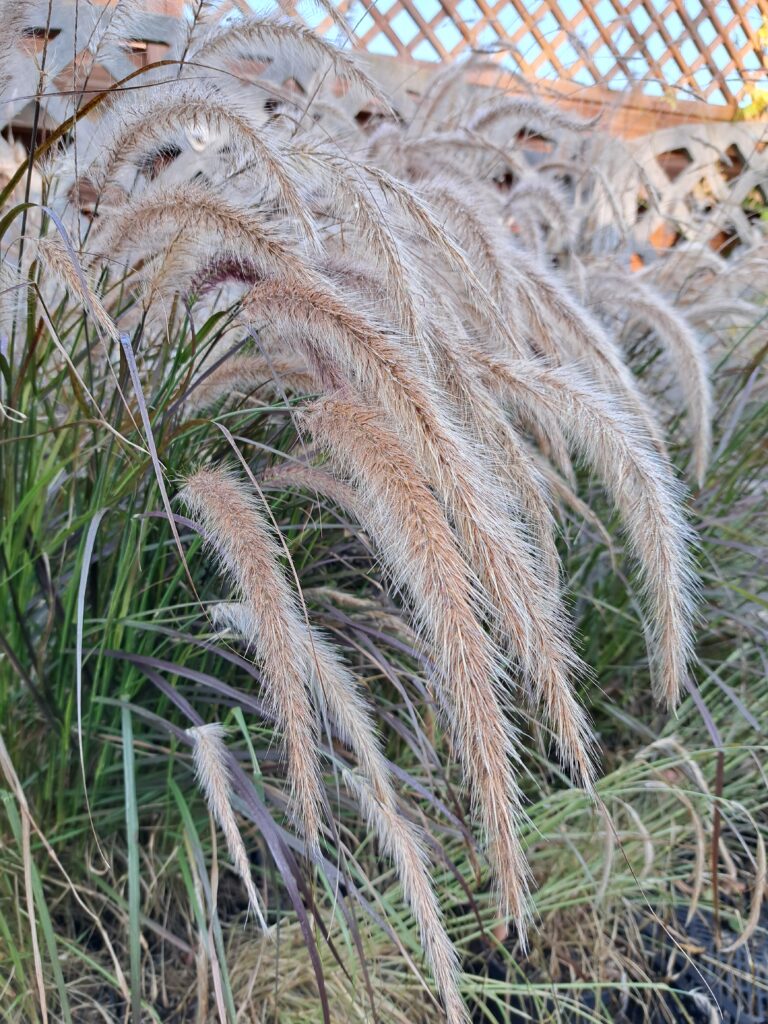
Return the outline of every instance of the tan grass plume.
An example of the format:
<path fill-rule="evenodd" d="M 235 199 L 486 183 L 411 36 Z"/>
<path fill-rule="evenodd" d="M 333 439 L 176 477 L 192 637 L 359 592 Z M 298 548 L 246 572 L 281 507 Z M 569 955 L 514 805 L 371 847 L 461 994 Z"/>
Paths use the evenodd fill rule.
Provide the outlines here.
<path fill-rule="evenodd" d="M 695 479 L 701 486 L 709 461 L 712 439 L 712 393 L 706 356 L 702 344 L 683 314 L 672 306 L 663 295 L 642 279 L 600 268 L 599 272 L 590 274 L 589 290 L 601 305 L 620 317 L 629 317 L 640 322 L 655 335 L 675 373 L 675 378 L 682 392 L 689 419 L 693 450 L 693 466 Z"/>
<path fill-rule="evenodd" d="M 235 584 L 248 619 L 247 641 L 261 666 L 264 676 L 264 694 L 284 736 L 293 814 L 312 851 L 318 848 L 324 802 L 317 749 L 317 730 L 311 703 L 305 661 L 295 655 L 296 640 L 303 634 L 303 622 L 296 608 L 295 599 L 279 565 L 282 552 L 252 494 L 238 478 L 226 470 L 202 468 L 188 478 L 180 496 L 193 517 L 199 520 L 221 561 L 222 568 Z"/>
<path fill-rule="evenodd" d="M 304 420 L 315 438 L 327 448 L 341 471 L 350 473 L 359 491 L 360 520 L 381 551 L 396 582 L 410 594 L 413 615 L 426 637 L 439 674 L 438 697 L 471 784 L 472 797 L 485 831 L 498 886 L 502 915 L 512 915 L 523 929 L 527 915 L 526 896 L 527 871 L 517 835 L 520 802 L 513 773 L 514 743 L 499 696 L 501 682 L 498 659 L 478 619 L 471 572 L 461 557 L 446 519 L 399 440 L 378 422 L 375 416 L 349 397 L 326 398 L 305 411 Z"/>
<path fill-rule="evenodd" d="M 255 286 L 244 300 L 245 309 L 258 323 L 262 317 L 282 332 L 283 337 L 299 345 L 321 374 L 325 371 L 331 389 L 346 381 L 360 385 L 382 408 L 412 446 L 422 468 L 454 522 L 465 555 L 488 595 L 490 612 L 498 621 L 500 638 L 519 658 L 524 674 L 562 704 L 562 714 L 554 720 L 564 725 L 558 735 L 564 758 L 586 783 L 593 777 L 587 749 L 589 730 L 572 692 L 568 677 L 578 662 L 564 635 L 565 618 L 551 589 L 541 577 L 522 528 L 514 523 L 509 506 L 490 491 L 491 472 L 483 476 L 484 459 L 479 450 L 471 446 L 446 416 L 431 384 L 420 377 L 404 349 L 326 288 L 288 287 L 277 281 L 264 281 Z"/>
<path fill-rule="evenodd" d="M 586 378 L 573 369 L 553 369 L 532 361 L 508 361 L 478 353 L 476 357 L 486 372 L 486 382 L 511 403 L 511 407 L 544 424 L 551 418 L 566 430 L 578 453 L 600 474 L 623 518 L 625 528 L 641 571 L 651 621 L 650 652 L 656 696 L 673 706 L 683 688 L 692 647 L 692 572 L 689 550 L 691 533 L 681 511 L 680 490 L 666 461 L 654 450 L 641 426 L 625 409 L 616 409 Z"/>
<path fill-rule="evenodd" d="M 250 908 L 257 918 L 263 930 L 268 928 L 261 907 L 261 901 L 252 879 L 249 860 L 231 803 L 231 777 L 228 765 L 228 753 L 224 742 L 225 728 L 217 722 L 186 729 L 193 742 L 193 755 L 197 779 L 203 790 L 209 809 L 222 831 L 233 863 L 246 889 Z"/>
<path fill-rule="evenodd" d="M 407 901 L 418 924 L 427 957 L 450 1024 L 467 1024 L 467 1013 L 458 989 L 456 953 L 446 931 L 430 877 L 428 861 L 420 838 L 415 828 L 400 812 L 388 764 L 382 752 L 369 706 L 351 672 L 347 669 L 330 643 L 305 621 L 297 617 L 292 634 L 292 657 L 311 681 L 313 693 L 321 711 L 335 727 L 341 739 L 357 758 L 360 772 L 343 771 L 344 780 L 357 798 L 370 825 L 375 831 L 385 853 L 394 863 Z M 251 632 L 249 607 L 241 602 L 223 609 L 226 621 L 248 641 Z M 298 476 L 301 484 L 313 486 L 317 477 Z M 338 487 L 335 496 L 345 496 Z"/>

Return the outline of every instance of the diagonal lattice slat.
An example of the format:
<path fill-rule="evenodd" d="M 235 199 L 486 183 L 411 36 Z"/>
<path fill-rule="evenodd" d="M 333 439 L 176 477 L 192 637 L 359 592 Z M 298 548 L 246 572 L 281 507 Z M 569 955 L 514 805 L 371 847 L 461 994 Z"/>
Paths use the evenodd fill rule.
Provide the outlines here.
<path fill-rule="evenodd" d="M 379 0 L 368 6 L 357 0 L 340 0 L 339 6 L 355 36 L 356 44 L 369 52 L 435 62 L 455 59 L 470 51 L 492 52 L 501 67 L 534 80 L 570 82 L 583 87 L 601 86 L 675 100 L 693 100 L 733 108 L 748 106 L 768 76 L 768 0 L 497 0 Z M 321 32 L 335 32 L 327 18 L 318 27 Z"/>

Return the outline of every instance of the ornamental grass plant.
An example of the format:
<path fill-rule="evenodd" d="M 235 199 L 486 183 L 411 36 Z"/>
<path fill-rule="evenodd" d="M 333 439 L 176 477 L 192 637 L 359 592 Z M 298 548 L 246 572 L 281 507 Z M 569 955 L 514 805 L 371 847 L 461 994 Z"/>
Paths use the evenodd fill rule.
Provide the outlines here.
<path fill-rule="evenodd" d="M 0 202 L 0 478 L 2 486 L 0 684 L 0 1005 L 5 1021 L 439 1021 L 619 1018 L 618 1013 L 688 1011 L 657 961 L 664 940 L 686 954 L 679 923 L 703 908 L 719 924 L 722 955 L 764 940 L 766 805 L 765 387 L 767 247 L 760 232 L 728 258 L 678 245 L 637 269 L 624 202 L 600 169 L 607 142 L 598 124 L 580 121 L 530 95 L 493 95 L 468 85 L 459 68 L 439 74 L 407 115 L 356 56 L 280 12 L 239 16 L 217 3 L 190 3 L 164 58 L 132 71 L 124 42 L 150 32 L 142 3 L 120 2 L 99 12 L 73 71 L 70 53 L 28 47 L 31 5 L 4 5 L 5 65 L 36 68 L 32 158 L 10 148 Z M 89 74 L 105 58 L 126 61 L 126 73 L 107 93 L 89 88 Z M 19 104 L 11 75 L 3 85 L 8 110 Z M 697 960 L 706 1001 L 714 983 Z"/>

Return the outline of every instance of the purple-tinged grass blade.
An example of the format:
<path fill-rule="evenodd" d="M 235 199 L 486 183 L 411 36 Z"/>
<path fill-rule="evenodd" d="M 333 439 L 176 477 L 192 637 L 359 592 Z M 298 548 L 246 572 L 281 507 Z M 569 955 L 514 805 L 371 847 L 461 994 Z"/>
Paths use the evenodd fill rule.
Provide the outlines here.
<path fill-rule="evenodd" d="M 259 829 L 266 843 L 276 867 L 286 888 L 301 929 L 316 979 L 323 1015 L 324 1024 L 331 1024 L 330 1010 L 322 965 L 305 906 L 301 899 L 294 872 L 298 873 L 298 868 L 289 850 L 278 833 L 277 828 L 268 811 L 260 799 L 249 778 L 230 751 L 228 761 L 232 779 L 233 790 L 250 812 L 249 816 Z M 204 725 L 203 719 L 186 699 L 155 671 L 144 663 L 142 669 L 147 678 L 196 726 Z M 191 744 L 191 739 L 187 736 L 187 742 Z"/>
<path fill-rule="evenodd" d="M 83 636 L 85 597 L 89 569 L 98 528 L 108 509 L 102 508 L 96 512 L 89 524 L 85 542 L 77 597 L 76 630 L 76 657 L 75 661 L 76 679 L 76 705 L 78 748 L 85 803 L 91 830 L 98 850 L 105 867 L 111 867 L 97 835 L 88 793 L 84 757 L 82 725 L 82 676 L 83 654 Z"/>

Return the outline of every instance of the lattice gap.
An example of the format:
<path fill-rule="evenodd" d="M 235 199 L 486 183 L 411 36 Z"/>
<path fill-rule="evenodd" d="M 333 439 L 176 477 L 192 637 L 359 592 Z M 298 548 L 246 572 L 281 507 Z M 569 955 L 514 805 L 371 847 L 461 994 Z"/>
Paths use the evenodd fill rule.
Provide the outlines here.
<path fill-rule="evenodd" d="M 723 106 L 748 106 L 768 80 L 768 0 L 498 0 L 378 0 L 370 5 L 361 0 L 338 0 L 338 6 L 354 33 L 356 45 L 372 53 L 432 62 L 460 59 L 478 50 L 493 54 L 500 67 L 533 79 L 570 82 L 586 87 L 598 85 L 615 90 L 636 90 L 652 97 L 702 101 Z M 339 32 L 312 0 L 299 0 L 296 11 L 311 25 L 332 37 Z"/>

